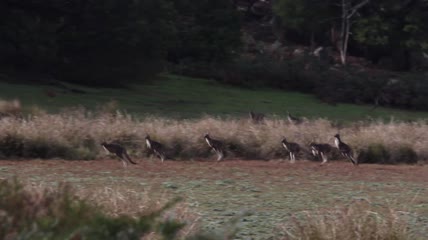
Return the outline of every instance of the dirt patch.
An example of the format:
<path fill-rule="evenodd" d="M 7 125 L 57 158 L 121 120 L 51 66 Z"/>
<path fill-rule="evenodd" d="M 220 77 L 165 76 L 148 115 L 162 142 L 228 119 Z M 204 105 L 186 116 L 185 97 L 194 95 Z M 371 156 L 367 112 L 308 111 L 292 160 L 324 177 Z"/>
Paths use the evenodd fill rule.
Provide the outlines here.
<path fill-rule="evenodd" d="M 349 163 L 343 162 L 332 162 L 325 165 L 321 165 L 315 162 L 303 161 L 292 164 L 286 161 L 275 160 L 267 161 L 245 160 L 229 160 L 221 162 L 206 161 L 202 160 L 198 161 L 167 161 L 163 164 L 155 160 L 139 159 L 137 165 L 130 165 L 125 169 L 119 161 L 112 160 L 77 161 L 55 160 L 18 160 L 12 161 L 6 160 L 0 161 L 0 168 L 10 167 L 10 170 L 15 170 L 18 175 L 23 172 L 29 172 L 50 169 L 59 174 L 66 172 L 77 173 L 88 173 L 97 174 L 98 171 L 116 171 L 125 172 L 134 176 L 142 176 L 149 175 L 153 173 L 168 176 L 183 176 L 191 178 L 197 178 L 201 176 L 214 179 L 221 178 L 241 178 L 243 177 L 235 174 L 237 172 L 246 173 L 254 177 L 264 176 L 268 175 L 273 178 L 280 176 L 286 176 L 317 177 L 326 179 L 362 181 L 368 180 L 377 181 L 399 181 L 426 182 L 428 179 L 428 165 L 386 165 L 370 164 L 355 166 Z"/>

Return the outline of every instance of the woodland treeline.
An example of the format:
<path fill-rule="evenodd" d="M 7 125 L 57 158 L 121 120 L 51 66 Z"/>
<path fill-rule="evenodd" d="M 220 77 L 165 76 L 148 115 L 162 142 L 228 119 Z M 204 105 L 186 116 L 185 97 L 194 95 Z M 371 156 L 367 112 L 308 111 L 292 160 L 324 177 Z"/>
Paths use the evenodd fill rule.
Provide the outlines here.
<path fill-rule="evenodd" d="M 4 74 L 22 74 L 52 77 L 56 79 L 92 85 L 118 85 L 133 81 L 145 81 L 154 75 L 165 70 L 185 75 L 208 77 L 232 84 L 249 87 L 268 86 L 314 93 L 322 99 L 332 102 L 338 101 L 372 103 L 427 110 L 428 101 L 420 88 L 427 85 L 424 75 L 406 75 L 402 80 L 391 82 L 391 76 L 369 74 L 359 77 L 349 66 L 348 56 L 363 58 L 374 69 L 413 73 L 426 71 L 428 41 L 428 0 L 422 0 L 252 0 L 79 0 L 1 0 L 0 5 L 0 71 Z M 289 56 L 284 49 L 292 46 L 307 46 L 302 54 Z M 268 51 L 262 47 L 250 51 L 248 36 L 253 40 L 253 45 L 272 45 L 279 46 Z M 312 51 L 320 47 L 328 50 L 326 61 Z M 344 89 L 340 95 L 331 94 L 332 89 Z M 341 69 L 339 74 L 331 70 L 332 65 Z M 407 96 L 390 97 L 398 92 Z M 374 89 L 365 89 L 367 85 L 374 85 Z M 271 51 L 282 52 L 277 55 Z"/>

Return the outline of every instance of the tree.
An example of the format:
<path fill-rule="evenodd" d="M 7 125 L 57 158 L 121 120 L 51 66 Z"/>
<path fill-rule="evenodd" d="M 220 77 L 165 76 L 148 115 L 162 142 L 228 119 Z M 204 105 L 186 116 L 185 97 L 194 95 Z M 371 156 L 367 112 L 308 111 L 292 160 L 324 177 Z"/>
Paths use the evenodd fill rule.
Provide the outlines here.
<path fill-rule="evenodd" d="M 319 0 L 277 0 L 273 6 L 276 14 L 281 18 L 283 25 L 287 30 L 291 30 L 308 38 L 311 45 L 315 45 L 315 37 L 322 38 L 331 26 L 331 24 L 335 17 L 334 9 L 331 7 L 330 0 L 325 1 Z"/>
<path fill-rule="evenodd" d="M 168 48 L 175 34 L 175 13 L 172 2 L 165 0 L 10 0 L 2 0 L 0 4 L 0 64 L 5 65 L 18 71 L 27 71 L 53 75 L 64 80 L 90 84 L 118 84 L 131 79 L 138 79 L 161 69 L 161 62 L 165 59 Z"/>
<path fill-rule="evenodd" d="M 428 1 L 418 0 L 408 0 L 404 1 L 398 0 L 386 0 L 371 2 L 363 13 L 365 17 L 361 18 L 356 22 L 355 35 L 354 37 L 357 42 L 363 45 L 368 49 L 371 49 L 371 53 L 378 53 L 372 58 L 376 61 L 382 55 L 396 56 L 393 62 L 398 63 L 397 70 L 409 70 L 410 66 L 409 57 L 409 51 L 421 51 L 428 50 L 428 17 Z M 378 52 L 384 52 L 381 54 Z"/>
<path fill-rule="evenodd" d="M 196 1 L 188 0 L 170 0 L 174 2 L 178 14 L 177 25 L 177 41 L 170 50 L 170 54 L 171 60 L 178 62 L 184 59 L 199 62 L 221 62 L 230 59 L 239 48 L 241 46 L 240 19 L 238 12 L 234 8 L 231 0 L 200 0 Z"/>
<path fill-rule="evenodd" d="M 277 14 L 282 17 L 286 27 L 302 32 L 309 33 L 311 40 L 311 45 L 314 45 L 314 35 L 325 35 L 329 28 L 333 32 L 337 31 L 336 26 L 340 24 L 339 36 L 338 40 L 331 39 L 332 43 L 335 44 L 340 53 L 341 63 L 345 66 L 348 49 L 350 31 L 353 22 L 352 19 L 360 9 L 367 4 L 370 0 L 361 0 L 357 1 L 349 0 L 332 0 L 328 1 L 312 0 L 279 0 L 275 7 Z"/>
<path fill-rule="evenodd" d="M 352 19 L 357 12 L 363 7 L 371 1 L 369 0 L 360 0 L 355 3 L 351 0 L 340 0 L 341 12 L 341 21 L 340 40 L 338 43 L 338 48 L 342 65 L 346 65 L 347 54 L 348 50 L 349 39 L 351 28 L 352 23 Z"/>

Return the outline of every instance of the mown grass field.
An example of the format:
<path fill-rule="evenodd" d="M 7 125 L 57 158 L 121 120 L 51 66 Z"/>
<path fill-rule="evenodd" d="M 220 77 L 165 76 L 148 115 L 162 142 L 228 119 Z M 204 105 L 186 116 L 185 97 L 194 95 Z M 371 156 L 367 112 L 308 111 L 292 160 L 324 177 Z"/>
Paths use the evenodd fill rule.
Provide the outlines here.
<path fill-rule="evenodd" d="M 135 85 L 124 88 L 92 88 L 70 85 L 68 87 L 85 91 L 85 93 L 73 93 L 54 86 L 45 86 L 0 82 L 0 98 L 5 99 L 19 98 L 23 104 L 25 110 L 29 110 L 31 106 L 36 105 L 51 112 L 56 112 L 65 107 L 82 106 L 93 109 L 110 101 L 117 101 L 119 108 L 137 116 L 152 115 L 180 118 L 188 118 L 199 117 L 205 114 L 224 116 L 247 116 L 249 110 L 274 115 L 285 116 L 287 110 L 295 115 L 313 118 L 319 117 L 345 121 L 372 118 L 394 119 L 412 120 L 428 117 L 428 112 L 416 112 L 384 108 L 377 108 L 373 110 L 373 106 L 364 105 L 338 104 L 334 106 L 321 102 L 313 96 L 305 94 L 268 89 L 244 89 L 223 85 L 213 80 L 197 79 L 169 75 L 165 75 L 147 84 Z M 56 97 L 49 97 L 47 92 L 54 93 Z"/>
<path fill-rule="evenodd" d="M 125 170 L 117 160 L 82 161 L 45 161 L 41 160 L 21 161 L 0 161 L 0 179 L 16 176 L 27 185 L 46 187 L 55 187 L 64 182 L 71 183 L 80 195 L 105 206 L 108 213 L 115 214 L 134 214 L 143 210 L 149 198 L 157 202 L 165 202 L 175 196 L 183 197 L 184 209 L 178 217 L 186 220 L 194 229 L 201 228 L 218 233 L 225 230 L 237 229 L 237 239 L 280 239 L 286 228 L 290 226 L 293 218 L 309 211 L 332 209 L 362 202 L 367 202 L 373 206 L 397 210 L 403 218 L 408 216 L 413 239 L 428 239 L 428 192 L 426 185 L 428 166 L 408 166 L 362 165 L 355 167 L 347 162 L 333 162 L 321 167 L 317 162 L 299 161 L 294 165 L 281 160 L 263 161 L 245 161 L 232 159 L 219 163 L 210 160 L 184 161 L 166 161 L 163 165 L 156 159 L 138 159 L 138 165 L 132 166 Z M 236 219 L 236 224 L 230 224 Z"/>

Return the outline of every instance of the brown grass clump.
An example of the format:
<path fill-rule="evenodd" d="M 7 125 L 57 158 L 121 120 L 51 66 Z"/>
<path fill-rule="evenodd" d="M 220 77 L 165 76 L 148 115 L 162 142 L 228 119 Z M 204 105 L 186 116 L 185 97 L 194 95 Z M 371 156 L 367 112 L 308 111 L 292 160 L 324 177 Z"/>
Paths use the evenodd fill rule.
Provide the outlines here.
<path fill-rule="evenodd" d="M 407 240 L 414 239 L 409 229 L 409 221 L 412 216 L 409 212 L 396 210 L 390 207 L 376 207 L 365 201 L 359 201 L 345 207 L 339 207 L 332 210 L 306 211 L 299 215 L 294 216 L 291 221 L 279 227 L 279 231 L 283 234 L 282 240 L 292 240 L 296 239 L 303 240 L 351 240 L 355 239 L 366 240 Z"/>
<path fill-rule="evenodd" d="M 334 134 L 340 132 L 343 140 L 353 148 L 357 154 L 373 145 L 382 145 L 394 163 L 400 162 L 400 158 L 407 158 L 406 154 L 410 156 L 411 162 L 415 159 L 424 160 L 428 158 L 428 150 L 424 147 L 428 145 L 428 126 L 426 122 L 422 121 L 410 123 L 396 122 L 374 122 L 356 123 L 339 128 L 335 127 L 330 121 L 323 119 L 306 121 L 297 125 L 289 124 L 287 120 L 278 118 L 266 120 L 264 124 L 254 124 L 247 119 L 223 119 L 207 116 L 203 118 L 190 120 L 178 120 L 150 117 L 140 120 L 136 119 L 129 115 L 116 111 L 112 114 L 109 107 L 108 113 L 97 113 L 89 112 L 83 109 L 76 109 L 65 111 L 59 114 L 42 114 L 23 119 L 4 118 L 0 120 L 0 144 L 4 150 L 0 157 L 28 157 L 78 159 L 94 159 L 104 156 L 99 143 L 103 141 L 112 141 L 122 144 L 127 147 L 131 155 L 140 156 L 145 152 L 144 138 L 147 133 L 155 140 L 160 142 L 167 146 L 167 151 L 171 157 L 188 159 L 208 157 L 212 154 L 203 139 L 205 133 L 224 141 L 227 147 L 228 156 L 232 158 L 236 157 L 248 159 L 262 159 L 283 158 L 287 156 L 279 141 L 284 137 L 299 144 L 308 150 L 308 144 L 312 141 L 334 144 L 333 139 Z M 306 150 L 299 159 L 311 157 Z"/>
<path fill-rule="evenodd" d="M 118 239 L 140 239 L 186 239 L 198 233 L 199 229 L 195 230 L 194 225 L 184 221 L 188 210 L 177 210 L 180 199 L 158 202 L 154 199 L 135 198 L 136 192 L 128 193 L 124 189 L 114 190 L 109 189 L 97 196 L 100 192 L 88 194 L 74 190 L 68 185 L 62 185 L 58 188 L 48 188 L 41 186 L 24 186 L 16 181 L 1 180 L 0 185 L 0 239 L 19 239 L 23 238 L 40 239 Z M 122 212 L 123 208 L 118 205 L 130 205 L 128 201 L 140 200 L 152 208 L 142 210 L 135 205 L 137 213 Z M 116 208 L 112 212 L 110 208 L 113 201 Z"/>
<path fill-rule="evenodd" d="M 169 195 L 165 192 L 156 195 L 153 193 L 158 193 L 158 186 L 153 185 L 145 188 L 143 192 L 124 186 L 116 186 L 100 188 L 96 187 L 80 188 L 72 188 L 74 198 L 83 200 L 89 203 L 95 204 L 105 214 L 111 217 L 129 216 L 135 218 L 142 216 L 148 216 L 162 210 L 174 197 Z M 185 200 L 180 200 L 174 206 L 163 211 L 159 219 L 165 221 L 177 221 L 184 224 L 176 236 L 180 239 L 194 235 L 200 230 L 200 215 L 189 207 Z M 70 188 L 70 185 L 62 185 L 58 188 L 49 186 L 43 183 L 37 185 L 31 184 L 26 184 L 24 189 L 26 193 L 30 194 L 32 198 L 38 195 L 37 199 L 43 199 L 39 196 L 44 196 L 48 193 L 55 193 L 60 197 L 64 187 Z M 161 239 L 158 234 L 153 233 L 148 239 Z M 33 204 L 28 205 L 33 209 Z M 36 208 L 40 204 L 34 204 Z"/>

